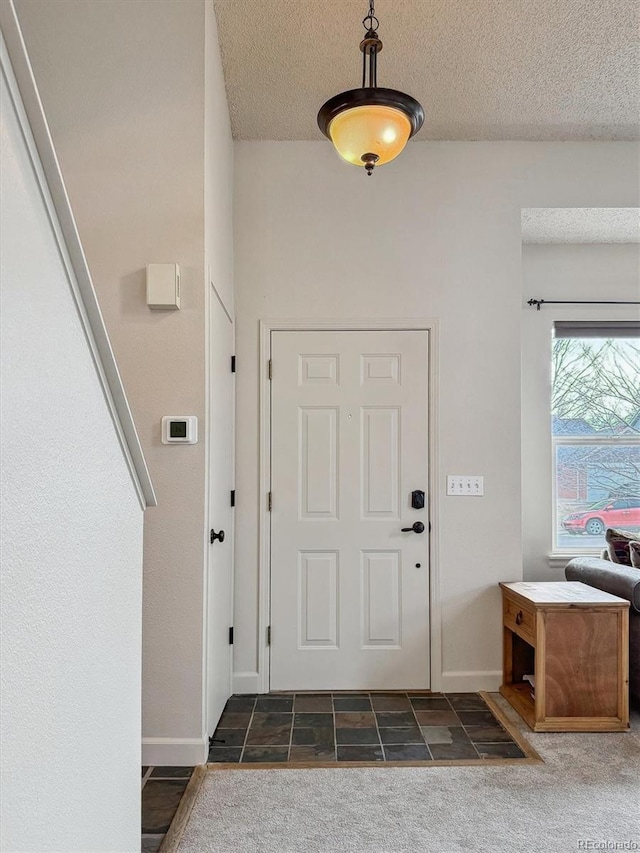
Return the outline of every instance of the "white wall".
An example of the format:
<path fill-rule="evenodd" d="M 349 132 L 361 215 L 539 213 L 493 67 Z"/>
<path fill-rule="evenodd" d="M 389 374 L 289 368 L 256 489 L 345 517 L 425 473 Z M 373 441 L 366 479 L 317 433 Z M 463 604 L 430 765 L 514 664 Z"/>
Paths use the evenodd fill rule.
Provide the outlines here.
<path fill-rule="evenodd" d="M 204 678 L 204 615 L 206 542 L 206 461 L 205 448 L 206 310 L 209 282 L 207 267 L 232 311 L 232 274 L 231 207 L 232 144 L 212 4 L 203 0 L 108 0 L 18 0 L 16 5 L 98 295 L 156 489 L 159 505 L 145 517 L 143 645 L 143 727 L 145 763 L 171 764 L 203 761 L 207 748 L 203 714 Z M 145 304 L 145 265 L 150 262 L 177 262 L 183 270 L 181 311 L 151 311 Z M 165 447 L 160 440 L 161 416 L 168 414 L 195 414 L 200 420 L 198 445 Z"/>
<path fill-rule="evenodd" d="M 522 317 L 522 448 L 524 563 L 525 577 L 530 580 L 564 580 L 564 566 L 570 557 L 549 562 L 552 546 L 552 480 L 550 418 L 551 396 L 551 345 L 553 321 L 558 320 L 591 319 L 639 319 L 639 306 L 547 306 L 539 312 L 533 308 L 524 307 Z M 523 306 L 529 298 L 559 300 L 601 300 L 640 301 L 640 246 L 636 244 L 523 245 Z M 582 547 L 578 539 L 575 547 Z"/>
<path fill-rule="evenodd" d="M 236 148 L 235 244 L 237 351 L 242 368 L 237 377 L 237 467 L 236 672 L 251 674 L 256 671 L 258 374 L 258 319 L 266 318 L 428 317 L 440 320 L 439 459 L 440 483 L 432 499 L 439 503 L 439 565 L 443 628 L 443 689 L 472 689 L 499 684 L 501 641 L 498 581 L 522 578 L 520 376 L 522 282 L 520 208 L 534 206 L 636 206 L 638 202 L 638 150 L 635 144 L 471 143 L 411 143 L 399 159 L 369 177 L 338 159 L 327 142 L 238 142 Z M 447 473 L 482 474 L 485 478 L 485 496 L 482 500 L 447 497 L 443 491 Z"/>
<path fill-rule="evenodd" d="M 2 220 L 2 547 L 1 685 L 2 703 L 2 850 L 77 853 L 139 850 L 140 825 L 140 726 L 142 567 L 142 511 L 108 408 L 40 191 L 3 77 L 1 146 Z"/>

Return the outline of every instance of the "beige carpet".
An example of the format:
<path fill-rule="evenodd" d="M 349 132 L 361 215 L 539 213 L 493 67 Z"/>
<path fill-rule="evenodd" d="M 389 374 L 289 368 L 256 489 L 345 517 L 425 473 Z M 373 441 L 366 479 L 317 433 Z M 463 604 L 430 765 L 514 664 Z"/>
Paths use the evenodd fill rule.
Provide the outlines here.
<path fill-rule="evenodd" d="M 521 723 L 519 727 L 546 762 L 530 766 L 312 769 L 308 770 L 215 770 L 207 773 L 180 844 L 178 853 L 459 853 L 511 853 L 537 851 L 560 853 L 583 850 L 640 850 L 640 716 L 635 713 L 630 733 L 584 734 L 533 734 Z M 516 714 L 497 696 L 510 719 L 520 722 Z M 587 846 L 590 841 L 602 846 Z"/>

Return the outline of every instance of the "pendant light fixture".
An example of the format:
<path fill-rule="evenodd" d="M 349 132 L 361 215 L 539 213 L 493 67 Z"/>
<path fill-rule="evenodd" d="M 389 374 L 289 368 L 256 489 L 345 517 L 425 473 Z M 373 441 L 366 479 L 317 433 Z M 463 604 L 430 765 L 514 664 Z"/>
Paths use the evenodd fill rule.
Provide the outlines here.
<path fill-rule="evenodd" d="M 382 165 L 392 160 L 400 154 L 407 142 L 423 126 L 424 112 L 419 102 L 403 92 L 377 86 L 377 56 L 383 46 L 377 32 L 380 23 L 375 15 L 374 0 L 369 0 L 369 13 L 362 21 L 366 34 L 360 45 L 363 56 L 362 87 L 343 92 L 329 99 L 318 112 L 318 127 L 333 143 L 340 156 L 348 162 L 363 167 L 370 177 L 376 165 Z"/>

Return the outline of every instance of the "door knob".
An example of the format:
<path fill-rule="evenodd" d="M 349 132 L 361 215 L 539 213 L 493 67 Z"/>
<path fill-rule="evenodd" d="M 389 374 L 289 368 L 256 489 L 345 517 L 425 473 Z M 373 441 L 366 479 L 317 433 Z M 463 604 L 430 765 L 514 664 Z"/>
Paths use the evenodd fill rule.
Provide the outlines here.
<path fill-rule="evenodd" d="M 217 533 L 211 528 L 210 535 L 210 543 L 213 544 L 217 539 L 221 543 L 223 543 L 225 538 L 225 534 L 223 530 L 221 530 Z"/>
<path fill-rule="evenodd" d="M 414 532 L 419 534 L 423 533 L 425 529 L 425 525 L 420 521 L 416 521 L 411 527 L 401 528 L 402 532 Z"/>

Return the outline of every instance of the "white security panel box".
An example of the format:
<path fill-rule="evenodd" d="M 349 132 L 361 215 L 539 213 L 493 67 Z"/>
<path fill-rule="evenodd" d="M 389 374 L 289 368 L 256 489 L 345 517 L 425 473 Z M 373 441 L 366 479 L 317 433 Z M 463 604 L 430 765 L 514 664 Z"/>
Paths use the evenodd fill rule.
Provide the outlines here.
<path fill-rule="evenodd" d="M 146 294 L 148 307 L 155 309 L 173 310 L 180 309 L 180 269 L 178 264 L 148 264 L 146 268 Z"/>
<path fill-rule="evenodd" d="M 196 444 L 198 439 L 198 424 L 196 416 L 164 416 L 162 419 L 162 444 Z"/>

